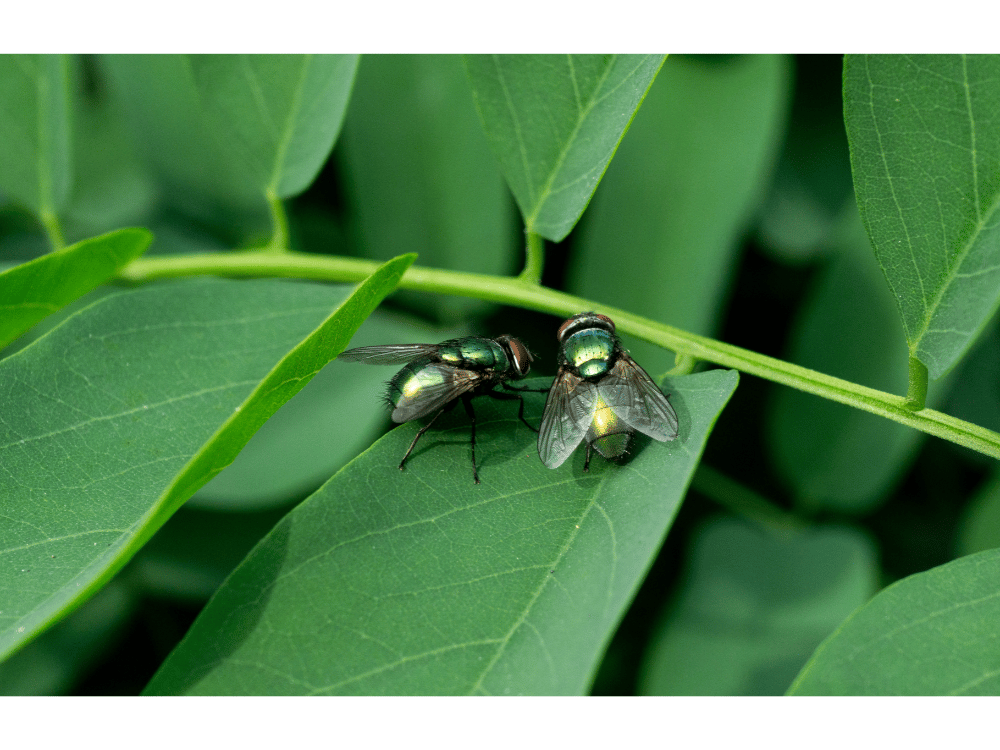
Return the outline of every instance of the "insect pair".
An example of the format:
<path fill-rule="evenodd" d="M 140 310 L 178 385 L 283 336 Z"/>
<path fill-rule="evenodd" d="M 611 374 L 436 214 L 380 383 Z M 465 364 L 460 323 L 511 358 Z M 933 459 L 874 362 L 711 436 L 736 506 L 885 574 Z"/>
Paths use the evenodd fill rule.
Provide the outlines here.
<path fill-rule="evenodd" d="M 673 407 L 645 371 L 623 349 L 615 333 L 615 325 L 609 317 L 588 311 L 567 319 L 558 330 L 559 370 L 550 389 L 518 389 L 507 382 L 527 376 L 533 357 L 521 341 L 506 334 L 495 339 L 468 337 L 432 344 L 390 345 L 354 348 L 341 353 L 339 358 L 373 364 L 406 364 L 388 383 L 386 399 L 392 409 L 392 421 L 402 423 L 434 413 L 432 418 L 417 433 L 399 464 L 401 471 L 419 439 L 441 415 L 462 401 L 471 422 L 473 478 L 479 484 L 475 455 L 476 416 L 470 400 L 479 395 L 520 401 L 518 418 L 538 434 L 539 459 L 550 469 L 560 466 L 583 440 L 587 442 L 584 470 L 588 471 L 592 449 L 611 460 L 626 453 L 636 430 L 664 443 L 678 436 L 678 420 Z M 536 430 L 524 418 L 523 392 L 548 392 L 540 428 Z"/>

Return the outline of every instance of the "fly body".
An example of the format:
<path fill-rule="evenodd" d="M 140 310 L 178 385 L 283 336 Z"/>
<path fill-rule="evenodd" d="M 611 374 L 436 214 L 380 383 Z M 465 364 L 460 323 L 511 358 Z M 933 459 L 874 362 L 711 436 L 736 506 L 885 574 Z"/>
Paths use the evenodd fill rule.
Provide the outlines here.
<path fill-rule="evenodd" d="M 538 452 L 541 460 L 549 468 L 559 467 L 585 439 L 587 447 L 584 469 L 588 471 L 592 449 L 608 459 L 619 458 L 628 452 L 634 433 L 638 431 L 664 443 L 678 436 L 678 420 L 673 407 L 649 376 L 622 347 L 615 333 L 615 324 L 607 316 L 589 312 L 576 315 L 563 322 L 557 334 L 559 345 L 559 369 L 547 398 L 538 438 Z"/>
<path fill-rule="evenodd" d="M 435 344 L 385 345 L 354 348 L 341 353 L 338 358 L 370 364 L 401 364 L 405 365 L 388 382 L 385 398 L 392 410 L 391 418 L 398 424 L 434 414 L 417 433 L 399 464 L 401 471 L 419 439 L 440 415 L 462 402 L 471 421 L 471 436 L 473 476 L 476 483 L 480 483 L 475 458 L 475 435 L 476 419 L 471 400 L 477 396 L 486 395 L 496 398 L 521 400 L 518 417 L 533 430 L 523 417 L 523 396 L 494 390 L 498 385 L 510 391 L 519 390 L 509 386 L 508 381 L 524 378 L 528 373 L 533 359 L 525 345 L 516 338 L 505 335 L 495 339 L 468 337 L 450 340 Z"/>

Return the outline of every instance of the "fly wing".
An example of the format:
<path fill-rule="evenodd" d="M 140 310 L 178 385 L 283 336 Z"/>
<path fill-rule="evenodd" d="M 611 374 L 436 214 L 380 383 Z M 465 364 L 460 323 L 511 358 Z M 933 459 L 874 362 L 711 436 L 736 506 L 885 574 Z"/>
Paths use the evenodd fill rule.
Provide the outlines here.
<path fill-rule="evenodd" d="M 410 344 L 408 345 L 384 345 L 360 347 L 347 350 L 338 355 L 338 359 L 381 365 L 406 364 L 422 356 L 433 354 L 438 350 L 440 345 L 434 344 Z"/>
<path fill-rule="evenodd" d="M 549 391 L 539 431 L 537 446 L 540 459 L 548 468 L 553 469 L 562 464 L 583 440 L 591 423 L 597 402 L 597 389 L 592 383 L 582 380 L 566 370 L 561 370 Z"/>
<path fill-rule="evenodd" d="M 602 398 L 623 421 L 635 429 L 661 442 L 673 440 L 678 436 L 678 421 L 675 411 L 660 389 L 642 368 L 629 357 L 622 354 L 608 375 L 599 382 L 597 387 Z"/>
<path fill-rule="evenodd" d="M 422 417 L 436 411 L 455 399 L 474 388 L 482 382 L 482 375 L 476 372 L 460 369 L 445 363 L 431 363 L 422 368 L 413 376 L 418 384 L 412 395 L 402 393 L 391 415 L 394 422 L 401 423 Z"/>

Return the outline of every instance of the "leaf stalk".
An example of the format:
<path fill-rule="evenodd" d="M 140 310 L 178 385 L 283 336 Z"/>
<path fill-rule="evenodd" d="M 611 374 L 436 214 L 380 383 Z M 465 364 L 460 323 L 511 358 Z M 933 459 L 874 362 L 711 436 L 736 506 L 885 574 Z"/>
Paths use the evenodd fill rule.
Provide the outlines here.
<path fill-rule="evenodd" d="M 537 233 L 526 231 L 526 256 L 524 269 L 519 276 L 519 280 L 527 283 L 540 284 L 544 265 L 544 238 Z"/>
<path fill-rule="evenodd" d="M 911 354 L 909 358 L 909 372 L 908 391 L 906 401 L 907 408 L 913 411 L 920 411 L 925 407 L 928 385 L 928 368 L 921 361 Z"/>

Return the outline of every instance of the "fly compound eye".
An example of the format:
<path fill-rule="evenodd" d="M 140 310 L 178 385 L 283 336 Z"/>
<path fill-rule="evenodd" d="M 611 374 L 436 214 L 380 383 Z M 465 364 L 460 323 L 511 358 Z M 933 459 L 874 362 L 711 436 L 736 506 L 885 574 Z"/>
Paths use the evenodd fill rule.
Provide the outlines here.
<path fill-rule="evenodd" d="M 610 333 L 614 334 L 616 329 L 614 322 L 607 316 L 600 314 L 593 313 L 593 318 L 603 322 L 605 326 L 610 332 Z"/>
<path fill-rule="evenodd" d="M 587 320 L 594 314 L 591 313 L 579 313 L 569 318 L 563 322 L 557 332 L 557 339 L 560 343 L 564 342 L 566 338 L 578 329 L 588 326 Z"/>
<path fill-rule="evenodd" d="M 584 312 L 573 316 L 565 321 L 560 327 L 557 333 L 557 339 L 560 343 L 564 343 L 572 334 L 580 330 L 591 328 L 598 328 L 606 330 L 612 334 L 615 334 L 615 324 L 610 318 L 604 315 L 591 312 Z"/>
<path fill-rule="evenodd" d="M 508 338 L 506 343 L 510 351 L 514 368 L 519 378 L 527 375 L 530 369 L 530 365 L 533 359 L 526 346 L 516 338 Z"/>

